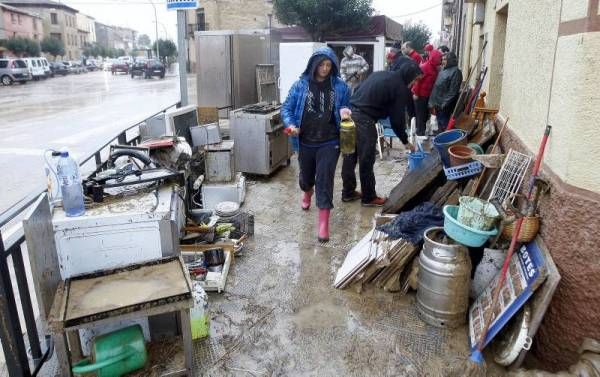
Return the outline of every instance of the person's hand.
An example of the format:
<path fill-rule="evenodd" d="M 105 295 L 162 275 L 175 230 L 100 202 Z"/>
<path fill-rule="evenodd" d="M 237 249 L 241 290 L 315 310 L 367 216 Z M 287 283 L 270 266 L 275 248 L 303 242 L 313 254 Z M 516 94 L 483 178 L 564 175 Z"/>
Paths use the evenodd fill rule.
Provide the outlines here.
<path fill-rule="evenodd" d="M 412 143 L 408 142 L 407 144 L 404 144 L 404 147 L 411 152 L 415 152 L 415 147 Z"/>
<path fill-rule="evenodd" d="M 300 132 L 299 128 L 293 125 L 291 125 L 285 129 L 284 132 L 289 136 L 293 137 L 297 137 L 298 136 Z"/>
<path fill-rule="evenodd" d="M 432 116 L 433 115 L 436 116 L 437 114 L 436 108 L 435 107 L 431 107 L 433 108 L 430 108 L 430 112 Z"/>
<path fill-rule="evenodd" d="M 340 116 L 342 120 L 346 120 L 351 118 L 352 113 L 350 109 L 346 108 L 344 108 L 340 110 Z"/>
<path fill-rule="evenodd" d="M 417 101 L 419 98 L 420 97 L 415 94 L 413 94 L 413 100 Z"/>

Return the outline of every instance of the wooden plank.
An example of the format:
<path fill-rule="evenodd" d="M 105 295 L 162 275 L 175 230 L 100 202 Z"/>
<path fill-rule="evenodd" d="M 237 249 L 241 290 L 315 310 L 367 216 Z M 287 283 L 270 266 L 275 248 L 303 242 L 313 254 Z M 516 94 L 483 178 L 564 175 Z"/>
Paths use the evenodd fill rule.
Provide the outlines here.
<path fill-rule="evenodd" d="M 442 164 L 438 151 L 433 149 L 429 158 L 425 159 L 422 166 L 418 169 L 408 172 L 399 183 L 391 192 L 382 210 L 382 213 L 399 213 L 405 205 L 413 198 L 430 185 L 442 172 Z"/>
<path fill-rule="evenodd" d="M 429 201 L 437 205 L 439 205 L 444 202 L 448 195 L 458 186 L 458 182 L 453 180 L 449 180 L 442 186 L 437 189 L 432 196 Z"/>
<path fill-rule="evenodd" d="M 59 373 L 60 376 L 68 377 L 72 377 L 71 366 L 70 353 L 68 348 L 68 344 L 66 334 L 62 332 L 60 332 L 53 335 L 54 347 L 56 354 L 58 363 Z"/>
<path fill-rule="evenodd" d="M 63 330 L 63 326 L 65 317 L 67 301 L 68 297 L 68 291 L 66 286 L 68 282 L 61 281 L 56 289 L 56 293 L 54 297 L 54 302 L 48 315 L 47 322 L 49 331 L 54 334 L 60 334 Z"/>
<path fill-rule="evenodd" d="M 219 123 L 219 117 L 218 108 L 214 107 L 198 107 L 197 109 L 198 121 L 198 125 L 202 125 L 214 123 Z"/>
<path fill-rule="evenodd" d="M 134 269 L 97 277 L 82 279 L 71 279 L 68 299 L 66 320 L 70 320 L 87 317 L 125 307 L 142 304 L 154 301 L 186 294 L 190 292 L 190 287 L 182 270 L 181 261 L 176 259 L 167 263 L 144 266 Z"/>
<path fill-rule="evenodd" d="M 461 195 L 460 190 L 457 189 L 453 191 L 444 204 L 445 205 L 458 205 L 459 203 L 459 199 Z"/>

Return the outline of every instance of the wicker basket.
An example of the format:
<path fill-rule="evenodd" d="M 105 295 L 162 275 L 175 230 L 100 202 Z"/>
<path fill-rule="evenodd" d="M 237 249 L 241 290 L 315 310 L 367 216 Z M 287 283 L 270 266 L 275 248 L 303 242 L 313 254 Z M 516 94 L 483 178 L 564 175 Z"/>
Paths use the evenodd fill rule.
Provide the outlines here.
<path fill-rule="evenodd" d="M 523 218 L 523 222 L 519 236 L 518 242 L 530 242 L 534 240 L 536 236 L 539 231 L 540 225 L 540 216 L 528 216 Z M 515 222 L 504 226 L 502 233 L 502 237 L 509 240 L 513 238 L 514 226 Z"/>

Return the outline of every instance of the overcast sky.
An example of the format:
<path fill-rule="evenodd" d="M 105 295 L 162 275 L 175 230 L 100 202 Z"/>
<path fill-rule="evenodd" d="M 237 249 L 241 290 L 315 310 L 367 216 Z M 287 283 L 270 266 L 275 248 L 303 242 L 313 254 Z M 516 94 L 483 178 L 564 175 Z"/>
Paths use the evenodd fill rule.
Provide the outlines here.
<path fill-rule="evenodd" d="M 148 34 L 153 41 L 155 37 L 154 10 L 152 1 L 156 7 L 158 22 L 158 32 L 159 38 L 168 38 L 176 41 L 177 37 L 176 26 L 176 12 L 166 11 L 166 0 L 57 0 L 97 19 L 98 22 L 132 28 L 143 34 Z M 423 21 L 433 30 L 433 40 L 439 31 L 441 23 L 441 6 L 442 0 L 373 0 L 373 5 L 377 13 L 386 15 L 401 23 L 408 21 L 416 22 Z"/>

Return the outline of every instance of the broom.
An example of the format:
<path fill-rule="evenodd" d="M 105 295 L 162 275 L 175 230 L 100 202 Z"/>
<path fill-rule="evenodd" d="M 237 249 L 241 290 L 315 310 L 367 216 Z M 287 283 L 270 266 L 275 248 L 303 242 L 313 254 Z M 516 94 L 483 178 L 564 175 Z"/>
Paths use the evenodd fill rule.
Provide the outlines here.
<path fill-rule="evenodd" d="M 482 352 L 486 342 L 486 338 L 492 321 L 494 309 L 498 303 L 499 295 L 506 279 L 506 275 L 514 252 L 516 248 L 524 217 L 520 217 L 517 221 L 508 251 L 501 270 L 499 279 L 493 293 L 491 306 L 488 314 L 485 320 L 485 326 L 476 348 L 472 353 L 469 358 L 466 365 L 460 365 L 461 376 L 469 377 L 486 377 L 486 367 Z M 535 180 L 539 173 L 540 168 L 548 138 L 552 127 L 549 124 L 546 129 L 538 152 L 530 181 L 528 195 L 528 199 L 531 199 L 533 192 Z"/>

